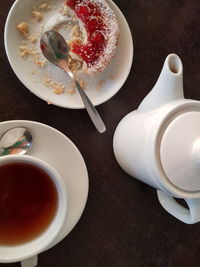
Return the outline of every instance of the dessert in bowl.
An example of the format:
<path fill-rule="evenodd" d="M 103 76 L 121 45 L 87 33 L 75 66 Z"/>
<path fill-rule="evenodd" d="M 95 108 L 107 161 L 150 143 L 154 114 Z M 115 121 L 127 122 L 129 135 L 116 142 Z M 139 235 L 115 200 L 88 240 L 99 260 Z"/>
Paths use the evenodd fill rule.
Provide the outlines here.
<path fill-rule="evenodd" d="M 68 15 L 73 18 L 77 18 L 79 27 L 79 29 L 75 28 L 76 33 L 72 33 L 73 39 L 70 43 L 72 57 L 77 57 L 83 61 L 83 69 L 85 73 L 91 74 L 95 74 L 105 69 L 108 64 L 113 56 L 116 50 L 118 41 L 119 33 L 119 27 L 114 13 L 106 1 L 102 0 L 65 0 L 65 9 Z"/>
<path fill-rule="evenodd" d="M 103 1 L 89 1 L 101 6 L 102 17 L 97 15 L 95 19 L 88 17 L 93 22 L 97 20 L 102 22 L 96 26 L 101 28 L 103 22 L 103 31 L 98 32 L 94 24 L 95 32 L 93 36 L 87 32 L 87 27 L 74 11 L 73 8 L 68 6 L 66 1 L 62 0 L 58 0 L 52 5 L 51 1 L 47 1 L 46 10 L 39 0 L 17 0 L 13 5 L 8 15 L 5 27 L 5 46 L 7 55 L 12 68 L 19 79 L 31 92 L 48 103 L 66 108 L 79 109 L 85 108 L 70 79 L 67 75 L 58 69 L 50 63 L 46 62 L 42 55 L 40 48 L 40 38 L 44 31 L 54 29 L 61 33 L 67 41 L 71 50 L 70 54 L 69 63 L 72 71 L 77 73 L 82 85 L 86 91 L 87 95 L 95 106 L 103 103 L 108 100 L 116 94 L 125 82 L 132 66 L 133 52 L 133 45 L 131 33 L 127 23 L 123 15 L 119 9 L 111 0 Z M 95 54 L 93 62 L 87 62 L 78 51 L 81 45 L 89 49 L 90 39 L 93 41 L 99 53 Z M 116 25 L 110 31 L 106 30 L 113 23 Z M 82 12 L 84 8 L 83 3 L 88 2 L 85 0 L 82 3 Z M 95 7 L 89 11 L 94 13 Z M 106 20 L 104 14 L 109 14 Z M 81 5 L 77 3 L 76 9 Z M 108 11 L 105 12 L 105 6 Z M 114 43 L 110 45 L 111 40 Z M 19 29 L 15 28 L 20 25 Z M 105 5 L 103 10 L 102 5 Z M 102 50 L 99 50 L 101 46 Z"/>

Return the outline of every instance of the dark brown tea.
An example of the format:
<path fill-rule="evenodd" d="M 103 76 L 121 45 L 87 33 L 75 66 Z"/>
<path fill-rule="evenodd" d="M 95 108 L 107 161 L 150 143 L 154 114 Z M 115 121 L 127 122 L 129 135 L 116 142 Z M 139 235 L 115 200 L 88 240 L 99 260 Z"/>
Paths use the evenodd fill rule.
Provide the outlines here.
<path fill-rule="evenodd" d="M 51 222 L 57 210 L 58 198 L 56 187 L 51 179 L 44 171 L 37 167 L 27 163 L 9 163 L 0 167 L 0 245 L 17 245 L 32 240 L 43 232 Z"/>

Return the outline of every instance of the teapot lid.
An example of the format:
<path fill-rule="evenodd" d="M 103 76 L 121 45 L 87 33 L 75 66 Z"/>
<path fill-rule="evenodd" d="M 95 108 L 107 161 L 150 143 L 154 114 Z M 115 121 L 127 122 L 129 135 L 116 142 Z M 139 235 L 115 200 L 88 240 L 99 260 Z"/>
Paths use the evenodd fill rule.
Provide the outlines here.
<path fill-rule="evenodd" d="M 190 111 L 180 114 L 170 122 L 167 125 L 163 134 L 161 138 L 160 145 L 160 161 L 164 172 L 167 177 L 174 185 L 183 190 L 193 192 L 200 190 L 200 112 L 196 111 Z"/>

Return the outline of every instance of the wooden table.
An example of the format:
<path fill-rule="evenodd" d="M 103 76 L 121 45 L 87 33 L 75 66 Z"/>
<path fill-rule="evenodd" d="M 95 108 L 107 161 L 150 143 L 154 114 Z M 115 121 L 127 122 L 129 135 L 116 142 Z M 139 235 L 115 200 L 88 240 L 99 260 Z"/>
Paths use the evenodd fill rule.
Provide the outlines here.
<path fill-rule="evenodd" d="M 165 57 L 171 52 L 177 53 L 183 60 L 185 97 L 200 100 L 200 2 L 196 0 L 189 1 L 133 0 L 115 1 L 125 16 L 128 22 L 133 35 L 134 45 L 134 57 L 132 69 L 128 78 L 122 89 L 110 100 L 98 107 L 100 113 L 107 126 L 107 131 L 103 135 L 98 134 L 84 110 L 70 110 L 48 105 L 25 88 L 15 75 L 8 62 L 5 52 L 3 40 L 4 25 L 9 10 L 14 0 L 0 0 L 0 31 L 1 35 L 0 50 L 0 121 L 19 119 L 38 121 L 56 128 L 66 135 L 77 145 L 83 156 L 88 168 L 90 187 L 88 201 L 82 217 L 71 233 L 55 247 L 39 256 L 39 266 L 44 267 L 143 267 L 168 267 L 173 266 L 200 267 L 200 223 L 191 226 L 183 224 L 165 212 L 158 202 L 155 190 L 128 176 L 118 165 L 113 154 L 112 143 L 114 130 L 121 119 L 129 112 L 137 108 L 141 101 L 154 85 L 161 70 Z M 7 266 L 19 266 L 18 262 Z"/>

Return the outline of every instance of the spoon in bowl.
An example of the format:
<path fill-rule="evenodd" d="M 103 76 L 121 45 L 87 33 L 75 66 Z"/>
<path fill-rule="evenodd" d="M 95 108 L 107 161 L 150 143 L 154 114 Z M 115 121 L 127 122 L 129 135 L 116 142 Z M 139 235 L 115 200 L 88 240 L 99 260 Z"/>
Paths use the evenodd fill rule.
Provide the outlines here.
<path fill-rule="evenodd" d="M 68 60 L 68 47 L 66 41 L 63 37 L 62 35 L 55 31 L 51 30 L 44 33 L 43 34 L 41 38 L 40 43 L 41 50 L 43 54 L 49 61 L 57 66 L 66 72 L 67 72 L 71 79 L 73 80 L 80 95 L 87 111 L 97 130 L 101 133 L 102 133 L 107 130 L 99 114 L 87 95 L 82 88 L 80 84 L 76 78 L 74 74 L 69 68 L 67 58 Z"/>
<path fill-rule="evenodd" d="M 23 127 L 16 127 L 11 129 L 10 129 L 3 134 L 0 138 L 0 156 L 8 155 L 12 154 L 19 154 L 23 155 L 24 154 L 31 148 L 32 144 L 32 135 L 28 129 Z"/>

